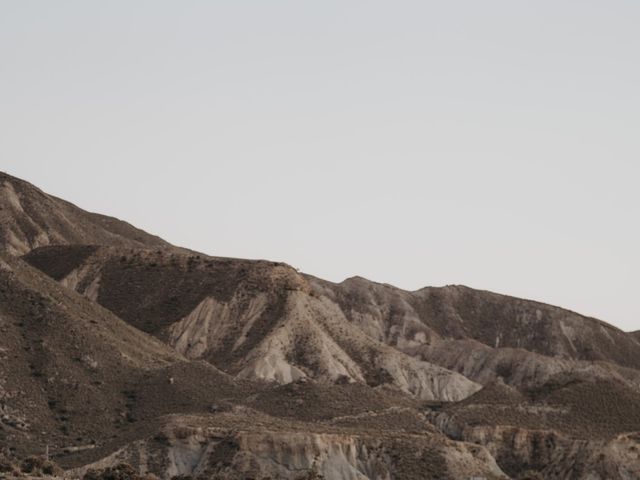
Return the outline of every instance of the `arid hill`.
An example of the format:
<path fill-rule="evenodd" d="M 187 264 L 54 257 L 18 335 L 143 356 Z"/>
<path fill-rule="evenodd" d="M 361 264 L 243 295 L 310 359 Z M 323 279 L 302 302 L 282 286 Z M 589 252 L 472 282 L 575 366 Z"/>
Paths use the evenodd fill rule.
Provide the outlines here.
<path fill-rule="evenodd" d="M 387 475 L 392 471 L 404 472 L 402 478 L 420 478 L 424 471 L 433 472 L 435 479 L 482 473 L 491 478 L 499 478 L 502 472 L 485 449 L 449 439 L 437 431 L 420 413 L 420 402 L 396 389 L 375 389 L 359 384 L 317 384 L 300 380 L 281 388 L 276 384 L 234 379 L 206 362 L 188 359 L 153 337 L 132 327 L 99 305 L 46 277 L 19 259 L 3 255 L 0 261 L 0 357 L 0 445 L 19 458 L 48 452 L 72 477 L 94 467 L 124 461 L 169 479 L 173 475 L 192 473 L 221 478 L 269 477 L 294 479 L 301 473 L 317 470 L 350 478 L 365 478 L 366 471 Z M 406 453 L 410 444 L 420 453 L 417 457 Z"/>
<path fill-rule="evenodd" d="M 495 348 L 518 348 L 552 357 L 577 360 L 608 361 L 627 367 L 640 368 L 640 344 L 635 337 L 599 320 L 583 316 L 571 311 L 541 303 L 473 289 L 464 286 L 428 287 L 411 293 L 356 277 L 337 284 L 316 280 L 317 290 L 334 300 L 354 323 L 358 323 L 374 337 L 401 348 L 412 341 L 411 335 L 430 338 L 471 339 Z"/>
<path fill-rule="evenodd" d="M 202 358 L 235 377 L 288 383 L 301 378 L 310 378 L 327 383 L 363 383 L 373 387 L 388 384 L 422 399 L 437 400 L 461 400 L 481 387 L 458 374 L 413 357 L 369 336 L 345 317 L 339 308 L 325 297 L 313 294 L 309 279 L 288 266 L 271 262 L 213 258 L 194 254 L 184 254 L 163 250 L 147 250 L 106 247 L 88 249 L 77 246 L 58 246 L 38 249 L 24 257 L 28 262 L 97 302 L 134 326 L 163 340 L 188 358 Z"/>
<path fill-rule="evenodd" d="M 371 386 L 392 382 L 411 393 L 422 392 L 423 398 L 447 400 L 466 396 L 474 391 L 454 377 L 437 374 L 439 392 L 424 386 L 424 382 L 402 385 L 409 366 L 416 373 L 416 362 L 407 363 L 407 356 L 456 371 L 481 384 L 500 378 L 517 386 L 535 385 L 562 371 L 581 372 L 603 378 L 617 376 L 639 385 L 640 344 L 635 337 L 603 322 L 556 307 L 462 287 L 430 288 L 411 293 L 356 277 L 337 285 L 300 274 L 285 264 L 211 257 L 158 250 L 62 246 L 38 248 L 25 257 L 29 263 L 97 302 L 136 327 L 156 336 L 191 358 L 203 358 L 231 374 L 287 382 L 303 376 L 334 382 L 341 380 L 363 381 Z M 447 393 L 451 379 L 459 393 Z"/>
<path fill-rule="evenodd" d="M 73 244 L 140 246 L 170 246 L 167 242 L 132 226 L 127 223 L 108 216 L 87 212 L 68 202 L 49 195 L 27 182 L 0 172 L 0 249 L 14 255 L 21 255 L 37 247 L 46 245 Z"/>
<path fill-rule="evenodd" d="M 141 473 L 152 473 L 166 480 L 178 475 L 226 479 L 517 479 L 640 479 L 640 338 L 598 320 L 548 305 L 458 286 L 407 291 L 356 277 L 337 284 L 306 275 L 283 263 L 213 257 L 177 248 L 116 219 L 90 214 L 3 173 L 0 179 L 0 448 L 16 459 L 49 451 L 70 478 L 125 462 Z"/>

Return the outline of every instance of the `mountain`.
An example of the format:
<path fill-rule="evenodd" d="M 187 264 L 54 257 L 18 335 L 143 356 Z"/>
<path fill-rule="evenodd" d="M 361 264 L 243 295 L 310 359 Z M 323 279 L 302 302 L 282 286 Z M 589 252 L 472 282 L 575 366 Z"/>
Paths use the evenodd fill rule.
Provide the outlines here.
<path fill-rule="evenodd" d="M 137 472 L 169 479 L 183 474 L 201 478 L 450 479 L 640 479 L 640 338 L 601 321 L 549 305 L 459 286 L 405 291 L 357 277 L 335 284 L 300 272 L 283 263 L 215 257 L 180 249 L 122 222 L 83 211 L 20 180 L 2 174 L 0 273 L 0 446 L 13 460 L 49 451 L 71 478 L 126 462 Z"/>
<path fill-rule="evenodd" d="M 604 322 L 560 308 L 540 303 L 460 286 L 449 286 L 441 288 L 428 287 L 414 292 L 406 292 L 390 286 L 378 284 L 356 277 L 337 285 L 318 280 L 319 289 L 334 299 L 354 322 L 359 324 L 373 336 L 387 343 L 400 347 L 415 343 L 418 337 L 460 339 L 471 339 L 493 348 L 518 348 L 552 357 L 577 360 L 608 361 L 627 367 L 640 368 L 640 345 L 635 337 Z"/>
<path fill-rule="evenodd" d="M 360 381 L 372 386 L 388 382 L 428 400 L 459 400 L 475 392 L 477 387 L 433 365 L 456 371 L 479 384 L 500 378 L 519 387 L 541 382 L 562 371 L 583 372 L 603 378 L 613 376 L 640 384 L 636 371 L 640 361 L 640 344 L 635 337 L 600 321 L 552 306 L 462 287 L 430 288 L 411 293 L 355 277 L 337 285 L 299 273 L 287 265 L 270 262 L 215 258 L 197 254 L 102 247 L 59 246 L 38 248 L 24 257 L 26 261 L 95 301 L 138 328 L 161 339 L 189 358 L 202 358 L 233 375 L 288 382 L 304 376 L 327 381 Z"/>
<path fill-rule="evenodd" d="M 377 390 L 360 384 L 326 385 L 298 381 L 283 388 L 273 384 L 235 379 L 206 362 L 188 359 L 155 338 L 131 326 L 96 303 L 55 282 L 21 260 L 4 254 L 0 263 L 0 356 L 0 442 L 19 457 L 48 452 L 71 474 L 124 458 L 138 468 L 151 469 L 166 478 L 198 469 L 199 474 L 224 478 L 244 478 L 248 475 L 292 477 L 313 467 L 320 457 L 322 472 L 338 469 L 350 478 L 363 478 L 363 468 L 387 473 L 395 469 L 408 472 L 404 478 L 421 478 L 412 474 L 426 457 L 436 462 L 428 467 L 437 474 L 483 472 L 491 476 L 501 471 L 487 451 L 446 438 L 425 420 L 415 399 L 395 389 Z M 398 458 L 381 460 L 366 453 L 367 449 L 393 452 Z M 418 459 L 404 453 L 410 442 L 423 453 Z M 141 453 L 155 460 L 141 466 Z M 360 417 L 367 418 L 367 428 L 359 428 Z M 386 418 L 393 419 L 393 428 L 386 428 Z"/>
<path fill-rule="evenodd" d="M 134 326 L 163 340 L 188 358 L 201 358 L 236 377 L 289 383 L 303 377 L 331 383 L 358 382 L 374 387 L 383 384 L 389 384 L 424 400 L 461 400 L 481 387 L 463 376 L 408 355 L 372 338 L 347 319 L 335 303 L 313 292 L 310 279 L 286 265 L 271 262 L 213 258 L 197 254 L 184 254 L 163 250 L 146 250 L 109 247 L 56 246 L 36 249 L 24 257 L 27 262 L 97 302 Z"/>
<path fill-rule="evenodd" d="M 217 391 L 233 391 L 238 385 L 212 366 L 201 362 L 189 362 L 165 344 L 134 328 L 98 305 L 49 279 L 18 259 L 3 255 L 0 260 L 0 332 L 1 375 L 0 392 L 3 427 L 1 437 L 19 452 L 43 450 L 48 444 L 54 452 L 87 446 L 93 449 L 104 439 L 116 435 L 135 421 L 154 418 L 153 408 L 142 409 L 139 417 L 131 418 L 132 398 L 141 397 L 139 390 L 156 381 L 163 382 L 163 402 L 170 404 L 184 394 L 167 381 L 177 370 L 184 378 L 216 385 Z M 208 393 L 207 403 L 215 400 L 213 391 Z"/>
<path fill-rule="evenodd" d="M 104 466 L 126 460 L 142 470 L 151 470 L 165 478 L 194 471 L 209 478 L 265 478 L 297 478 L 298 473 L 315 469 L 349 478 L 363 478 L 367 471 L 388 475 L 392 471 L 406 472 L 402 478 L 419 478 L 423 463 L 436 475 L 465 475 L 481 472 L 495 479 L 501 471 L 486 450 L 447 438 L 426 421 L 416 400 L 395 389 L 374 389 L 358 384 L 314 384 L 300 380 L 283 388 L 274 384 L 234 379 L 206 362 L 188 359 L 155 338 L 131 326 L 102 307 L 38 272 L 20 259 L 3 254 L 0 263 L 0 357 L 0 444 L 21 458 L 47 451 L 73 476 L 83 474 L 90 467 Z M 421 454 L 416 457 L 406 453 L 410 445 Z M 360 418 L 366 419 L 366 428 L 360 428 Z"/>
<path fill-rule="evenodd" d="M 161 239 L 114 218 L 84 211 L 70 203 L 47 194 L 27 182 L 0 172 L 0 248 L 13 255 L 21 255 L 36 247 L 53 244 L 77 244 L 170 247 L 170 244 Z"/>

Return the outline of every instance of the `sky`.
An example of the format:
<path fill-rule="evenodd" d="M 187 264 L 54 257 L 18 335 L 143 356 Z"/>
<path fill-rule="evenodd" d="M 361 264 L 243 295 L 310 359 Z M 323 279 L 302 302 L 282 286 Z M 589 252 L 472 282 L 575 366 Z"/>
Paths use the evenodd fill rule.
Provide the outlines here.
<path fill-rule="evenodd" d="M 640 4 L 636 1 L 543 0 L 361 1 L 288 1 L 0 0 L 0 169 L 89 210 L 116 216 L 175 243 L 213 255 L 284 261 L 305 272 L 337 282 L 355 275 L 413 290 L 429 285 L 461 284 L 559 305 L 609 322 L 625 330 L 640 330 L 640 28 Z"/>

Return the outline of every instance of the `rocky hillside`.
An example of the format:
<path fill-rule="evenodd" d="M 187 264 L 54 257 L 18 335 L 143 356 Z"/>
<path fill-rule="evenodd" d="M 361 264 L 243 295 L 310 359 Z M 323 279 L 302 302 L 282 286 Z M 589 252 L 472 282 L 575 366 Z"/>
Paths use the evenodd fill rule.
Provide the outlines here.
<path fill-rule="evenodd" d="M 539 478 L 550 479 L 577 478 L 614 478 L 627 479 L 640 478 L 640 465 L 638 458 L 640 419 L 640 393 L 615 380 L 587 380 L 579 381 L 560 375 L 540 388 L 522 391 L 511 388 L 500 382 L 489 385 L 479 393 L 461 402 L 448 405 L 429 416 L 434 423 L 451 438 L 485 445 L 506 473 L 516 477 L 523 469 L 538 472 Z"/>
<path fill-rule="evenodd" d="M 307 278 L 286 265 L 271 262 L 213 258 L 194 254 L 184 254 L 162 250 L 147 250 L 104 247 L 59 246 L 37 249 L 26 256 L 25 260 L 72 288 L 97 302 L 134 326 L 161 339 L 188 358 L 202 358 L 237 378 L 257 379 L 287 383 L 306 377 L 329 383 L 363 383 L 370 386 L 391 385 L 423 399 L 438 400 L 459 400 L 477 391 L 481 386 L 460 375 L 406 354 L 369 336 L 346 318 L 337 305 L 325 297 L 315 295 Z"/>
<path fill-rule="evenodd" d="M 446 438 L 421 415 L 420 402 L 396 389 L 374 389 L 362 384 L 318 384 L 302 379 L 284 386 L 232 378 L 206 362 L 187 359 L 163 343 L 129 325 L 94 302 L 53 281 L 19 259 L 4 255 L 0 263 L 0 356 L 0 446 L 8 447 L 17 458 L 48 452 L 72 477 L 92 467 L 108 466 L 124 460 L 145 472 L 151 472 L 168 479 L 174 475 L 199 474 L 221 478 L 246 478 L 250 476 L 297 479 L 300 474 L 317 472 L 328 478 L 376 478 L 368 475 L 388 475 L 390 471 L 402 478 L 422 478 L 424 471 L 433 472 L 434 479 L 481 473 L 490 478 L 500 478 L 503 473 L 485 449 Z M 420 455 L 406 454 L 408 443 L 416 444 Z"/>
<path fill-rule="evenodd" d="M 438 338 L 459 339 L 471 339 L 493 348 L 504 347 L 522 349 L 552 357 L 567 359 L 611 362 L 627 367 L 640 368 L 640 344 L 635 336 L 624 332 L 604 322 L 553 306 L 461 286 L 429 287 L 413 292 L 406 292 L 388 285 L 379 284 L 357 277 L 338 284 L 313 279 L 316 291 L 334 300 L 351 321 L 359 325 L 373 337 L 400 348 L 426 343 Z"/>
<path fill-rule="evenodd" d="M 355 277 L 337 285 L 301 274 L 285 264 L 219 258 L 157 250 L 65 246 L 38 248 L 25 257 L 29 263 L 97 302 L 136 327 L 156 336 L 191 358 L 203 358 L 231 374 L 286 383 L 306 375 L 322 381 L 361 381 L 373 386 L 387 382 L 428 399 L 460 399 L 474 391 L 472 386 L 433 368 L 433 364 L 453 370 L 478 383 L 485 384 L 498 378 L 517 386 L 537 385 L 561 372 L 605 378 L 613 376 L 636 386 L 640 384 L 637 368 L 640 358 L 640 344 L 635 337 L 603 322 L 556 307 L 462 287 L 430 288 L 411 293 Z M 423 363 L 432 365 L 426 376 L 421 373 Z"/>
<path fill-rule="evenodd" d="M 0 172 L 0 249 L 14 255 L 24 254 L 37 247 L 47 245 L 72 244 L 119 245 L 132 246 L 171 246 L 161 239 L 114 218 L 84 211 L 70 203 L 47 194 L 27 182 Z"/>
<path fill-rule="evenodd" d="M 163 393 L 167 402 L 181 394 L 168 380 L 177 368 L 186 378 L 205 380 L 209 377 L 214 385 L 229 384 L 229 388 L 235 388 L 223 374 L 209 365 L 186 362 L 181 356 L 161 342 L 130 326 L 106 310 L 43 276 L 20 260 L 5 256 L 0 261 L 0 358 L 0 400 L 1 422 L 0 439 L 21 452 L 44 451 L 47 444 L 54 452 L 97 447 L 107 438 L 127 428 L 134 421 L 154 417 L 151 409 L 139 417 L 131 417 L 132 399 L 138 397 L 136 391 L 150 382 L 158 381 L 166 384 Z"/>
<path fill-rule="evenodd" d="M 0 263 L 0 356 L 0 445 L 9 447 L 17 457 L 48 452 L 64 467 L 81 470 L 124 459 L 140 468 L 170 479 L 171 475 L 199 473 L 227 478 L 246 478 L 247 473 L 295 479 L 300 472 L 317 470 L 328 477 L 340 471 L 348 478 L 367 478 L 367 472 L 405 471 L 405 478 L 419 478 L 420 465 L 429 459 L 428 468 L 439 475 L 483 473 L 497 479 L 502 473 L 486 450 L 446 438 L 421 416 L 419 402 L 396 389 L 374 389 L 362 384 L 322 385 L 299 380 L 286 387 L 232 378 L 206 362 L 187 359 L 163 343 L 129 325 L 95 303 L 48 278 L 19 259 L 4 255 Z M 401 445 L 418 438 L 424 450 L 419 458 L 402 455 Z M 388 430 L 385 419 L 393 419 L 394 428 Z M 398 452 L 381 457 L 381 451 Z"/>
<path fill-rule="evenodd" d="M 195 478 L 370 479 L 608 479 L 637 480 L 640 468 L 640 338 L 603 322 L 558 307 L 458 286 L 407 291 L 356 277 L 337 284 L 300 273 L 287 264 L 213 257 L 176 248 L 125 223 L 83 211 L 4 174 L 0 178 L 0 389 L 0 477 L 6 465 L 3 454 L 19 459 L 49 451 L 70 479 L 125 463 L 131 466 L 119 470 L 155 475 L 166 480 L 186 474 Z"/>
<path fill-rule="evenodd" d="M 238 480 L 250 478 L 340 479 L 357 480 L 392 478 L 415 479 L 454 479 L 480 476 L 489 480 L 504 479 L 504 474 L 484 447 L 450 440 L 434 430 L 422 415 L 396 410 L 379 413 L 369 413 L 362 423 L 369 424 L 365 429 L 356 420 L 353 426 L 334 423 L 311 424 L 295 421 L 284 422 L 246 408 L 239 408 L 231 412 L 204 416 L 184 416 L 167 418 L 155 436 L 144 440 L 128 444 L 108 457 L 70 472 L 73 475 L 80 475 L 89 470 L 125 462 L 142 471 L 166 472 L 165 478 L 180 474 L 188 464 L 190 472 L 196 477 Z"/>

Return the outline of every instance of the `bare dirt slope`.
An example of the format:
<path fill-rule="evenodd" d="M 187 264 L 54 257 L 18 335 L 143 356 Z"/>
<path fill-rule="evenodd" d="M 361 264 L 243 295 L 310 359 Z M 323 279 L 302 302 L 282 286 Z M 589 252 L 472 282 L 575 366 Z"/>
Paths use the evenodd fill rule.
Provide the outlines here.
<path fill-rule="evenodd" d="M 168 243 L 158 237 L 149 234 L 127 223 L 111 217 L 84 211 L 70 203 L 47 194 L 29 183 L 4 173 L 0 172 L 0 249 L 14 255 L 24 254 L 36 247 L 53 244 L 85 244 L 141 246 L 159 246 L 170 247 Z"/>

